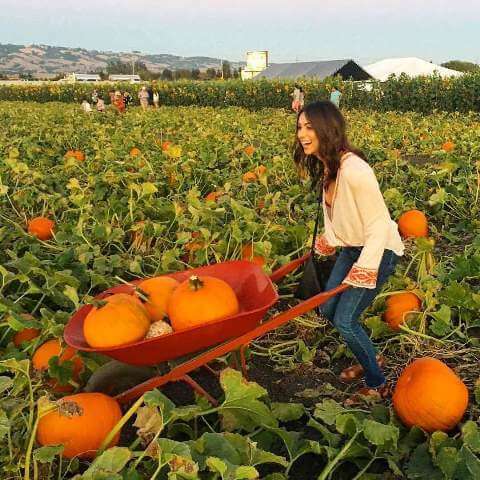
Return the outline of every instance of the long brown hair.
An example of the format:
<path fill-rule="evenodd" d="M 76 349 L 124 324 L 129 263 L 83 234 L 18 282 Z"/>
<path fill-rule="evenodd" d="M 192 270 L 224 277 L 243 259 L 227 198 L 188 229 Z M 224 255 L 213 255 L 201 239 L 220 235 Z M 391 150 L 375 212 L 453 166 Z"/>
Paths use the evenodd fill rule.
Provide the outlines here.
<path fill-rule="evenodd" d="M 301 172 L 307 171 L 312 181 L 313 186 L 321 195 L 323 188 L 328 188 L 328 185 L 336 179 L 342 155 L 348 152 L 353 152 L 366 161 L 365 155 L 360 151 L 351 146 L 346 135 L 346 123 L 344 117 L 336 106 L 331 101 L 317 101 L 307 105 L 297 114 L 296 129 L 297 133 L 298 127 L 298 121 L 301 114 L 304 113 L 315 132 L 319 142 L 319 156 L 325 161 L 327 168 L 327 172 L 324 176 L 324 164 L 316 156 L 310 155 L 306 155 L 296 133 L 295 138 L 294 151 L 294 161 Z"/>

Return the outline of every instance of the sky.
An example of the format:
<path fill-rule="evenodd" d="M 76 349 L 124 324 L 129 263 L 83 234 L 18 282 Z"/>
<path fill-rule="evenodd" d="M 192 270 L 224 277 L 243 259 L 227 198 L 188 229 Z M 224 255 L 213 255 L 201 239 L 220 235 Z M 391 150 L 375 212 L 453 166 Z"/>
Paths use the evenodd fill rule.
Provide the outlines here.
<path fill-rule="evenodd" d="M 232 61 L 245 61 L 246 52 L 252 50 L 268 50 L 271 63 L 352 58 L 363 65 L 386 58 L 415 56 L 437 63 L 458 59 L 480 63 L 480 0 L 241 0 L 0 0 L 0 43 L 28 44 L 32 43 L 110 51 L 127 51 L 138 50 L 144 53 L 166 53 L 183 56 L 206 56 L 226 59 Z"/>

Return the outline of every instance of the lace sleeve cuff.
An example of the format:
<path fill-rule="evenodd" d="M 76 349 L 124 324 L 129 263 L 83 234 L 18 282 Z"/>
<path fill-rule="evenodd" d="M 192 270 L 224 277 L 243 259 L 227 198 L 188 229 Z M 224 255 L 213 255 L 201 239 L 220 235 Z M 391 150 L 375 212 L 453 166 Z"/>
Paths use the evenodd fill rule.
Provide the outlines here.
<path fill-rule="evenodd" d="M 314 248 L 316 254 L 323 256 L 328 256 L 333 255 L 336 251 L 335 247 L 330 246 L 327 242 L 324 236 L 325 235 L 318 235 L 316 238 Z"/>
<path fill-rule="evenodd" d="M 357 287 L 370 289 L 374 289 L 376 286 L 378 271 L 377 269 L 372 269 L 361 267 L 355 263 L 350 270 L 348 274 L 342 283 L 348 284 Z"/>

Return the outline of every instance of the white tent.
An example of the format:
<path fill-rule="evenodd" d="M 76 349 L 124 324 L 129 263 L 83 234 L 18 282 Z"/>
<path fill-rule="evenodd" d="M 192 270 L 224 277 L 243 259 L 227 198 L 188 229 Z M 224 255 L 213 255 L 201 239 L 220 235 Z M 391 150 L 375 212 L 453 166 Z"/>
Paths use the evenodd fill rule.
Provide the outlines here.
<path fill-rule="evenodd" d="M 424 76 L 429 76 L 434 75 L 435 72 L 443 78 L 450 77 L 455 77 L 463 75 L 463 73 L 437 65 L 415 57 L 410 57 L 406 58 L 392 58 L 383 60 L 363 67 L 371 76 L 378 80 L 383 81 L 387 80 L 391 74 L 398 76 L 403 73 L 411 77 Z"/>

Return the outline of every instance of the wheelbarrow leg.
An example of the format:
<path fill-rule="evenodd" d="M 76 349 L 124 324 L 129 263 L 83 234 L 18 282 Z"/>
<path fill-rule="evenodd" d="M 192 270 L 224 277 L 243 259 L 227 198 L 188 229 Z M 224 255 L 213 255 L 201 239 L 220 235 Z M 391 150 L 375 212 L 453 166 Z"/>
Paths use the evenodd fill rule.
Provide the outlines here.
<path fill-rule="evenodd" d="M 240 348 L 240 357 L 242 373 L 245 379 L 248 380 L 248 376 L 246 360 L 245 352 L 246 350 L 249 346 L 249 344 L 243 344 Z"/>
<path fill-rule="evenodd" d="M 192 389 L 200 395 L 205 397 L 214 407 L 218 406 L 218 401 L 213 397 L 202 387 L 192 378 L 188 375 L 184 375 L 181 380 L 188 384 Z"/>

